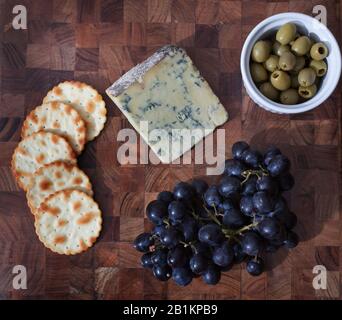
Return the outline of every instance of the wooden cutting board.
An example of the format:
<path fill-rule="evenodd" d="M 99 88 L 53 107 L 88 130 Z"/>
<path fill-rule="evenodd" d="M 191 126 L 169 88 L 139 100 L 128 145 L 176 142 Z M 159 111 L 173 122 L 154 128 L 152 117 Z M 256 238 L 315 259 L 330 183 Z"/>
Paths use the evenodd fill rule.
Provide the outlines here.
<path fill-rule="evenodd" d="M 313 4 L 325 4 L 328 14 L 328 25 L 337 39 L 341 39 L 342 1 L 315 0 L 285 1 L 144 0 L 51 0 L 23 0 L 28 12 L 28 30 L 16 30 L 11 27 L 13 1 L 2 0 L 0 10 L 1 17 L 0 122 L 0 299 L 60 298 L 69 299 L 282 299 L 341 298 L 342 246 L 342 226 L 340 173 L 341 165 L 341 86 L 328 101 L 314 111 L 292 116 L 271 114 L 256 106 L 248 97 L 243 89 L 239 67 L 240 50 L 246 36 L 255 25 L 266 17 L 280 12 L 297 11 L 311 15 Z M 130 126 L 115 106 L 105 95 L 104 90 L 122 74 L 161 46 L 170 43 L 177 44 L 185 48 L 228 110 L 231 118 L 225 125 L 227 157 L 230 157 L 230 146 L 237 140 L 245 139 L 254 146 L 262 149 L 269 144 L 277 144 L 291 160 L 296 180 L 296 187 L 287 197 L 299 220 L 296 229 L 303 240 L 297 248 L 289 253 L 282 251 L 267 257 L 268 272 L 257 278 L 250 277 L 240 265 L 223 274 L 220 285 L 209 287 L 197 279 L 187 288 L 179 288 L 171 280 L 167 284 L 156 281 L 149 270 L 143 270 L 139 263 L 140 254 L 133 249 L 131 244 L 136 235 L 150 228 L 144 216 L 144 207 L 159 191 L 171 189 L 176 182 L 205 174 L 205 166 L 185 165 L 119 165 L 115 155 L 119 144 L 116 140 L 117 131 Z M 45 249 L 35 235 L 32 217 L 27 207 L 24 193 L 17 188 L 10 171 L 10 157 L 19 140 L 21 125 L 25 116 L 35 106 L 40 104 L 47 90 L 61 81 L 71 79 L 88 82 L 99 90 L 106 100 L 109 115 L 105 130 L 94 142 L 89 143 L 79 162 L 91 178 L 96 195 L 104 216 L 104 226 L 100 239 L 92 249 L 83 254 L 72 257 L 59 256 Z M 312 267 L 322 263 L 328 270 L 328 290 L 315 292 L 312 286 Z M 26 266 L 28 275 L 28 290 L 14 290 L 12 286 L 12 268 L 18 264 Z"/>

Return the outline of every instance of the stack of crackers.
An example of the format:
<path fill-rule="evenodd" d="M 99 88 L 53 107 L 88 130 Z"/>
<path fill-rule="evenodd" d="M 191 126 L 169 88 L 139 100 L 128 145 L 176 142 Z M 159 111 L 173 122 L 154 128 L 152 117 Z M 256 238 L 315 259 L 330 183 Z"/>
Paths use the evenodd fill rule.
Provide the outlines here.
<path fill-rule="evenodd" d="M 106 121 L 106 111 L 105 104 L 100 94 L 93 88 L 87 84 L 73 81 L 68 81 L 59 84 L 50 91 L 44 99 L 42 105 L 38 106 L 29 114 L 24 122 L 21 135 L 22 139 L 14 152 L 12 159 L 12 171 L 20 187 L 26 191 L 28 204 L 35 218 L 35 227 L 38 237 L 46 247 L 59 254 L 73 255 L 86 250 L 91 247 L 98 237 L 101 230 L 102 222 L 101 212 L 98 205 L 92 198 L 93 193 L 91 184 L 86 174 L 77 167 L 77 157 L 83 150 L 86 142 L 90 141 L 100 134 Z"/>

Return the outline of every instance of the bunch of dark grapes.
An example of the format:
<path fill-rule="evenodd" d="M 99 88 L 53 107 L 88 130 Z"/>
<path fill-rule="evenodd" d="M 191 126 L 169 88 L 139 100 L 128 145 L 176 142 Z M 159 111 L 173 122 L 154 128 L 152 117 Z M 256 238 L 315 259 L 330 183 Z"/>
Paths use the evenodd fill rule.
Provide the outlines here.
<path fill-rule="evenodd" d="M 254 276 L 260 275 L 264 269 L 263 255 L 277 251 L 280 247 L 293 248 L 298 244 L 298 236 L 291 230 L 296 226 L 297 216 L 289 210 L 286 200 L 282 197 L 282 193 L 293 188 L 294 179 L 290 172 L 290 161 L 278 148 L 271 146 L 263 155 L 249 146 L 246 142 L 239 141 L 232 146 L 233 159 L 226 160 L 224 173 L 218 185 L 209 185 L 203 180 L 194 180 L 190 183 L 181 182 L 176 185 L 172 192 L 166 191 L 159 193 L 157 199 L 149 203 L 146 210 L 147 217 L 154 225 L 153 231 L 141 234 L 134 240 L 134 247 L 139 251 L 144 253 L 141 258 L 142 267 L 151 268 L 155 277 L 163 282 L 171 278 L 179 285 L 186 286 L 196 277 L 201 277 L 206 284 L 214 285 L 218 283 L 222 272 L 229 270 L 234 263 L 245 262 L 248 273 Z"/>

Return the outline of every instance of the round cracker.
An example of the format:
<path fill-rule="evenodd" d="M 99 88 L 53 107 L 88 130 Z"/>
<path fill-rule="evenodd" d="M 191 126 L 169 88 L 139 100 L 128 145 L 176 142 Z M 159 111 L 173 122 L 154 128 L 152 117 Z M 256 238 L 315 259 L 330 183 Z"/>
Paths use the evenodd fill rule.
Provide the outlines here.
<path fill-rule="evenodd" d="M 86 125 L 79 114 L 72 106 L 59 102 L 55 101 L 41 105 L 32 110 L 25 120 L 23 124 L 21 135 L 24 138 L 36 132 L 43 131 L 51 132 L 57 134 L 66 138 L 76 153 L 80 154 L 84 147 L 86 136 Z"/>
<path fill-rule="evenodd" d="M 50 91 L 44 99 L 43 103 L 54 101 L 60 101 L 71 105 L 79 112 L 87 127 L 87 132 L 86 137 L 87 141 L 93 140 L 102 130 L 106 121 L 106 115 L 107 111 L 101 95 L 93 88 L 87 84 L 75 81 L 66 81 L 56 86 Z"/>
<path fill-rule="evenodd" d="M 91 183 L 87 175 L 75 165 L 61 161 L 57 161 L 43 166 L 36 171 L 31 178 L 31 182 L 28 189 L 27 195 L 28 204 L 33 214 L 35 214 L 42 202 L 50 195 L 60 190 L 71 189 L 79 190 L 86 193 L 90 196 L 93 195 Z"/>
<path fill-rule="evenodd" d="M 31 177 L 36 171 L 38 169 L 44 165 L 50 163 L 60 160 L 76 163 L 76 157 L 69 143 L 61 136 L 48 132 L 42 131 L 31 135 L 22 140 L 17 147 L 14 152 L 11 163 L 12 171 L 20 187 L 26 191 L 28 189 Z"/>
<path fill-rule="evenodd" d="M 35 217 L 35 226 L 36 232 L 41 242 L 48 248 L 54 252 L 61 254 L 72 255 L 79 253 L 86 250 L 93 245 L 100 233 L 102 224 L 101 212 L 96 202 L 89 196 L 85 193 L 77 190 L 62 190 L 50 195 L 41 205 Z"/>

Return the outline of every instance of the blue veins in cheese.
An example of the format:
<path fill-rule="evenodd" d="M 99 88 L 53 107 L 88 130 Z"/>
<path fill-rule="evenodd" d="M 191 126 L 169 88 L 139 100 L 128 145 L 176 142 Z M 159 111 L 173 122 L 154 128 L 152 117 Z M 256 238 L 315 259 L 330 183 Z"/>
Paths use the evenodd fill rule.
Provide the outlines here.
<path fill-rule="evenodd" d="M 184 50 L 174 46 L 167 46 L 162 48 L 144 62 L 136 66 L 114 83 L 106 92 L 127 118 L 132 125 L 142 136 L 145 141 L 153 150 L 163 163 L 169 163 L 181 156 L 216 128 L 227 121 L 228 115 L 225 109 L 206 81 L 200 74 Z M 191 132 L 191 143 L 185 146 L 182 142 L 182 132 Z M 144 120 L 148 125 L 147 130 L 141 130 L 141 124 Z"/>

